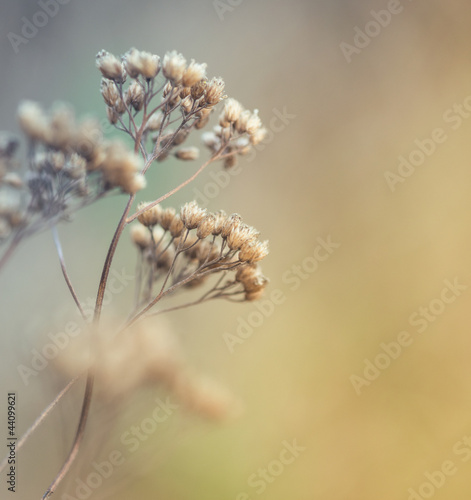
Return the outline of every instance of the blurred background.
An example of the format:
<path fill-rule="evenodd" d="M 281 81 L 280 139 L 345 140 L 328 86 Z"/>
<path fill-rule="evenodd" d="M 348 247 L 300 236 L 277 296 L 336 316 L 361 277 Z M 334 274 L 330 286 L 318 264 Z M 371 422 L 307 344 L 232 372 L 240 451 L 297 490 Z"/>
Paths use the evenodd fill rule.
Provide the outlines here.
<path fill-rule="evenodd" d="M 105 117 L 94 56 L 102 48 L 119 55 L 132 46 L 161 55 L 173 49 L 208 65 L 208 74 L 225 78 L 227 94 L 256 109 L 271 133 L 224 188 L 210 190 L 221 167 L 215 165 L 167 203 L 176 207 L 196 197 L 210 209 L 238 212 L 270 242 L 271 253 L 262 266 L 271 283 L 264 299 L 258 304 L 212 303 L 166 316 L 191 368 L 216 380 L 243 402 L 244 413 L 223 423 L 176 411 L 132 453 L 119 438 L 150 415 L 165 391 L 149 389 L 137 392 L 124 401 L 94 404 L 81 458 L 57 494 L 57 498 L 269 499 L 466 499 L 471 495 L 471 448 L 465 441 L 471 434 L 470 306 L 471 302 L 471 170 L 471 60 L 471 4 L 463 1 L 321 1 L 179 0 L 172 2 L 91 0 L 63 2 L 36 35 L 14 48 L 11 38 L 42 9 L 41 3 L 26 0 L 1 4 L 0 129 L 18 132 L 15 116 L 18 101 L 28 98 L 48 106 L 57 100 L 74 103 L 77 116 Z M 1 436 L 6 435 L 6 393 L 18 392 L 18 432 L 22 433 L 68 380 L 50 365 L 24 381 L 17 366 L 31 366 L 31 359 L 53 333 L 80 319 L 64 286 L 50 234 L 44 233 L 24 243 L 0 275 Z M 81 211 L 72 223 L 59 227 L 70 275 L 82 300 L 94 298 L 103 259 L 126 198 L 117 196 Z M 71 444 L 78 417 L 83 385 L 78 383 L 19 454 L 17 498 L 39 498 L 56 474 Z M 157 165 L 141 198 L 148 201 L 194 172 L 193 164 L 170 162 Z M 83 487 L 93 471 L 117 449 L 124 459 L 110 477 Z M 131 244 L 124 238 L 114 267 L 132 274 L 136 258 Z M 106 313 L 126 311 L 131 289 L 110 298 Z M 238 335 L 245 324 L 242 341 L 228 348 L 225 334 Z M 0 497 L 6 496 L 5 475 Z"/>

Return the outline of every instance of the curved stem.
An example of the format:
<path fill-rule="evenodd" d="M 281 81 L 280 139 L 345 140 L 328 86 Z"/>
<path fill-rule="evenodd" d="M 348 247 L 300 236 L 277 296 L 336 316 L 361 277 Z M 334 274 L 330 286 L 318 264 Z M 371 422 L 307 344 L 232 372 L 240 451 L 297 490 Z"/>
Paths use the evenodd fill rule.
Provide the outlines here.
<path fill-rule="evenodd" d="M 87 379 L 84 396 L 84 401 L 75 438 L 70 452 L 61 469 L 43 496 L 42 500 L 49 498 L 54 492 L 58 485 L 66 475 L 74 461 L 78 453 L 79 449 L 84 433 L 86 423 L 90 407 L 94 380 L 94 374 L 90 369 L 87 375 Z"/>
<path fill-rule="evenodd" d="M 82 404 L 82 408 L 77 430 L 71 449 L 67 458 L 58 474 L 42 498 L 44 500 L 54 493 L 55 490 L 62 480 L 67 474 L 76 458 L 83 438 L 91 404 L 94 384 L 94 375 L 93 370 L 91 367 L 87 373 L 87 381 Z M 106 257 L 99 285 L 96 302 L 93 322 L 96 326 L 99 324 L 105 291 L 112 261 L 121 235 L 126 224 L 126 218 L 136 195 L 130 195 L 130 196 L 115 232 Z"/>
<path fill-rule="evenodd" d="M 153 202 L 150 203 L 140 210 L 136 212 L 132 215 L 126 219 L 126 224 L 129 224 L 144 212 L 163 201 L 187 185 L 191 182 L 213 161 L 217 160 L 219 157 L 212 157 L 206 162 L 191 176 L 179 185 L 164 195 L 163 195 Z"/>
<path fill-rule="evenodd" d="M 70 292 L 81 315 L 86 322 L 86 316 L 84 311 L 81 305 L 77 295 L 69 277 L 65 264 L 62 248 L 58 234 L 56 226 L 52 226 L 51 230 L 52 230 L 53 239 L 55 244 L 59 259 L 63 275 Z"/>
<path fill-rule="evenodd" d="M 54 399 L 42 412 L 36 420 L 22 436 L 17 442 L 16 447 L 17 451 L 22 447 L 27 440 L 33 433 L 41 424 L 54 408 L 70 389 L 79 379 L 83 374 L 80 374 L 70 381 Z M 0 464 L 0 472 L 3 470 L 7 463 L 8 459 L 8 454 Z"/>

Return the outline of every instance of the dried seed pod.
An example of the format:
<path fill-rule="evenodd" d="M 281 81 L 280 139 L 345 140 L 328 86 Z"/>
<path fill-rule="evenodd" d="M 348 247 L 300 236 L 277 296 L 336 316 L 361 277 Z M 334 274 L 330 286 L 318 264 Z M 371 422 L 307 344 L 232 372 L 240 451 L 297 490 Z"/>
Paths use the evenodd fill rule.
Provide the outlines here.
<path fill-rule="evenodd" d="M 158 224 L 159 224 L 162 212 L 162 207 L 158 204 L 146 210 L 138 216 L 138 221 L 142 224 L 147 227 L 153 227 Z M 137 207 L 139 211 L 146 207 L 151 202 L 142 202 Z"/>

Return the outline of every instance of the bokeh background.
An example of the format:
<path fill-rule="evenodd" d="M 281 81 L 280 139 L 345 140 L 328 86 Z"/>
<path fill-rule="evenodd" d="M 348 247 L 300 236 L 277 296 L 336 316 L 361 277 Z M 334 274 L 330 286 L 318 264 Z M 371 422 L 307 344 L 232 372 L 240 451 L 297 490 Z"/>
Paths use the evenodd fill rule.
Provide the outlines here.
<path fill-rule="evenodd" d="M 3 2 L 0 8 L 0 128 L 17 132 L 15 110 L 20 99 L 34 99 L 48 106 L 58 100 L 74 103 L 77 115 L 104 116 L 94 55 L 103 48 L 120 55 L 132 46 L 162 55 L 173 48 L 208 65 L 208 75 L 224 76 L 228 95 L 259 111 L 271 134 L 218 196 L 208 200 L 208 208 L 239 212 L 270 241 L 271 251 L 262 268 L 271 281 L 265 301 L 278 289 L 285 300 L 274 307 L 231 354 L 223 338 L 258 309 L 256 305 L 212 304 L 167 316 L 191 366 L 219 381 L 244 403 L 243 414 L 222 424 L 179 413 L 156 431 L 121 467 L 86 498 L 234 499 L 360 500 L 425 498 L 465 500 L 471 495 L 471 462 L 464 438 L 471 434 L 470 306 L 471 302 L 471 140 L 471 4 L 462 0 L 345 1 L 269 0 L 174 1 L 72 0 L 59 7 L 57 14 L 15 53 L 7 34 L 20 34 L 24 17 L 30 20 L 41 7 L 36 1 Z M 43 346 L 48 332 L 56 332 L 69 320 L 79 321 L 60 274 L 50 234 L 43 234 L 25 243 L 0 275 L 1 437 L 6 433 L 6 392 L 14 390 L 18 393 L 18 430 L 23 432 L 67 380 L 48 367 L 24 385 L 16 366 L 30 362 L 32 349 Z M 39 498 L 58 470 L 74 434 L 83 387 L 78 383 L 19 455 L 18 498 Z M 125 199 L 119 196 L 86 209 L 60 231 L 70 272 L 81 298 L 94 297 L 102 261 Z M 87 478 L 94 460 L 119 447 L 119 435 L 154 409 L 156 392 L 147 389 L 104 413 L 95 406 L 81 459 L 57 495 L 76 497 L 77 478 Z M 447 138 L 421 159 L 403 183 L 387 184 L 387 172 L 397 175 L 400 155 L 407 157 L 439 127 Z M 187 176 L 194 167 L 170 162 L 154 172 L 142 199 L 151 199 Z M 213 181 L 210 169 L 171 201 L 176 207 L 203 191 Z M 281 468 L 275 463 L 286 444 L 294 441 L 303 449 L 293 462 Z M 134 249 L 124 240 L 115 265 L 133 271 Z M 345 48 L 365 26 L 375 35 L 346 58 Z M 384 356 L 384 344 L 396 342 L 402 331 L 410 340 L 394 358 Z M 319 238 L 339 244 L 326 260 L 315 262 Z M 441 299 L 446 280 L 463 285 L 452 303 Z M 114 297 L 107 311 L 124 309 L 128 293 Z M 398 13 L 382 16 L 384 26 L 375 31 L 374 14 L 388 8 Z M 104 428 L 112 429 L 106 441 L 96 438 Z M 435 473 L 447 462 L 452 474 Z M 253 485 L 268 466 L 268 479 Z M 0 497 L 7 494 L 3 475 Z"/>

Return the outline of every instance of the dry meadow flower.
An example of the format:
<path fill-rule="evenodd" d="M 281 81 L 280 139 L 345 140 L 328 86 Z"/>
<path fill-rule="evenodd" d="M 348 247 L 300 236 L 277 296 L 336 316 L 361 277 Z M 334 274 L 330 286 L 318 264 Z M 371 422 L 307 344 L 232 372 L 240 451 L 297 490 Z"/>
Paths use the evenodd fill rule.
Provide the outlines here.
<path fill-rule="evenodd" d="M 87 381 L 78 427 L 69 456 L 42 499 L 50 497 L 68 472 L 80 448 L 94 391 L 99 398 L 113 404 L 146 385 L 161 384 L 178 397 L 187 409 L 210 418 L 219 418 L 228 413 L 233 401 L 222 388 L 186 368 L 181 350 L 169 328 L 161 323 L 155 325 L 153 316 L 217 299 L 241 302 L 255 300 L 261 297 L 268 282 L 258 264 L 268 253 L 268 242 L 259 240 L 259 233 L 237 214 L 227 216 L 224 211 L 212 212 L 193 201 L 184 204 L 179 211 L 161 203 L 193 180 L 209 165 L 221 160 L 225 168 L 233 168 L 239 156 L 246 154 L 266 136 L 258 111 L 248 111 L 236 100 L 225 95 L 225 81 L 219 77 L 207 78 L 207 65 L 191 59 L 189 65 L 183 55 L 175 51 L 166 52 L 162 60 L 158 55 L 132 48 L 120 58 L 102 49 L 96 56 L 96 65 L 101 74 L 100 89 L 108 122 L 131 141 L 132 149 L 119 140 L 107 140 L 95 118 L 77 121 L 70 106 L 58 102 L 48 111 L 32 101 L 21 102 L 18 111 L 19 124 L 28 145 L 26 157 L 22 162 L 20 140 L 0 132 L 0 243 L 7 246 L 0 260 L 0 270 L 22 240 L 40 231 L 51 229 L 65 281 L 84 321 L 89 322 L 67 271 L 56 224 L 69 219 L 78 210 L 108 196 L 125 193 L 127 200 L 105 257 L 88 336 L 82 338 L 68 356 L 61 357 L 57 366 L 71 377 L 85 369 Z M 131 242 L 138 248 L 134 299 L 121 325 L 105 326 L 101 319 L 111 266 L 126 225 L 130 230 Z M 133 213 L 137 193 L 146 187 L 146 172 L 157 163 L 174 159 L 192 161 L 199 159 L 199 148 L 183 145 L 190 135 L 207 127 L 213 111 L 222 100 L 225 104 L 212 131 L 203 132 L 201 138 L 209 157 L 179 185 L 149 202 L 140 202 Z M 154 196 L 160 185 L 149 186 L 146 197 Z"/>

